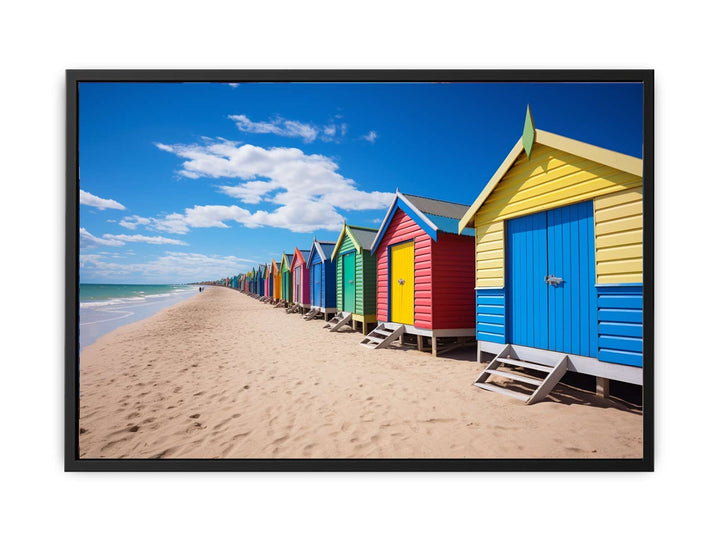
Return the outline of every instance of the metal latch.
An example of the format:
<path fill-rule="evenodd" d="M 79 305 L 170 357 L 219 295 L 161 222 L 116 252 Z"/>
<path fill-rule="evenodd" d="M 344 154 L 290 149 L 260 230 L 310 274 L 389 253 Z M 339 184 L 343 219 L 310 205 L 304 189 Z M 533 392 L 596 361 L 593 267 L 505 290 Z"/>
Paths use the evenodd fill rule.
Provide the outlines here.
<path fill-rule="evenodd" d="M 545 276 L 544 280 L 546 284 L 549 284 L 555 287 L 556 287 L 564 281 L 562 277 L 557 277 L 552 274 Z"/>
<path fill-rule="evenodd" d="M 401 278 L 397 280 L 400 285 L 404 285 L 405 284 L 405 280 Z"/>

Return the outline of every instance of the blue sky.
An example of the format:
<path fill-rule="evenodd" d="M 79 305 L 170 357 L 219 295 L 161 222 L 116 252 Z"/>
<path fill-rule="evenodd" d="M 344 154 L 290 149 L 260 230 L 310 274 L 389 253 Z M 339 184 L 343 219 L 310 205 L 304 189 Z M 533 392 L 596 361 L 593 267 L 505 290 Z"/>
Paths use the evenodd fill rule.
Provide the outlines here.
<path fill-rule="evenodd" d="M 295 248 L 309 249 L 312 239 L 335 241 L 343 219 L 352 224 L 378 227 L 396 190 L 470 205 L 522 134 L 526 107 L 530 103 L 537 128 L 641 158 L 642 148 L 642 88 L 640 84 L 506 83 L 395 84 L 381 83 L 252 83 L 232 85 L 223 83 L 81 83 L 79 94 L 80 231 L 80 281 L 84 283 L 179 283 L 215 279 L 243 272 Z"/>

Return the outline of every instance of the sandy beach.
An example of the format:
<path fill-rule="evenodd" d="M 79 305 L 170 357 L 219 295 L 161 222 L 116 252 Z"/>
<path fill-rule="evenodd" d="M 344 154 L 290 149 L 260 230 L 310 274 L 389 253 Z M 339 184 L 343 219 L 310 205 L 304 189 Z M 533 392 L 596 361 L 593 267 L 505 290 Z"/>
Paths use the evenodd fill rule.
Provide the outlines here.
<path fill-rule="evenodd" d="M 616 399 L 602 400 L 585 391 L 560 385 L 542 402 L 532 406 L 471 386 L 484 365 L 476 363 L 474 348 L 456 351 L 441 359 L 406 347 L 372 351 L 358 345 L 362 335 L 349 329 L 331 334 L 322 329 L 323 320 L 308 321 L 229 289 L 212 287 L 147 319 L 114 330 L 83 350 L 80 359 L 80 458 L 638 458 L 642 457 L 642 414 Z"/>

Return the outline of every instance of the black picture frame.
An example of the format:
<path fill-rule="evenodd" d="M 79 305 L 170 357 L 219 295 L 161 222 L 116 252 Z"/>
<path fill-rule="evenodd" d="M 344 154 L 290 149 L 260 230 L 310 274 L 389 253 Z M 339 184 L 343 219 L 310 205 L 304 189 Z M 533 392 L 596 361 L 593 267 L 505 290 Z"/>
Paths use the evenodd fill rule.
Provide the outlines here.
<path fill-rule="evenodd" d="M 66 75 L 66 171 L 65 292 L 65 442 L 65 471 L 654 471 L 654 165 L 654 70 L 533 70 L 67 70 Z M 84 82 L 427 82 L 634 82 L 643 84 L 643 206 L 644 216 L 643 273 L 644 283 L 643 308 L 643 457 L 638 459 L 272 459 L 79 459 L 79 349 L 78 345 L 79 303 L 79 216 L 78 133 L 79 84 Z"/>

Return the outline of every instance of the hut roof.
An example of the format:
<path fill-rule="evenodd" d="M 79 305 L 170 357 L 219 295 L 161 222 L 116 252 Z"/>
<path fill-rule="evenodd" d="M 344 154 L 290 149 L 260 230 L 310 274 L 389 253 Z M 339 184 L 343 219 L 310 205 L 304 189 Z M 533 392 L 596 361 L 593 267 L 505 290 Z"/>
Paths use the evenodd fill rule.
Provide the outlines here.
<path fill-rule="evenodd" d="M 330 258 L 332 254 L 335 244 L 334 242 L 326 242 L 314 240 L 311 249 L 308 254 L 306 258 L 306 265 L 310 268 L 310 262 L 313 256 L 313 252 L 317 252 L 320 258 L 323 262 Z"/>
<path fill-rule="evenodd" d="M 335 244 L 331 257 L 331 259 L 334 259 L 346 233 L 351 239 L 358 253 L 362 250 L 370 250 L 372 246 L 375 237 L 379 229 L 366 228 L 368 227 L 350 226 L 345 223 L 338 239 Z"/>
<path fill-rule="evenodd" d="M 641 177 L 643 173 L 643 160 L 638 158 L 534 128 L 531 111 L 528 105 L 524 133 L 491 178 L 475 201 L 459 221 L 458 232 L 474 225 L 473 220 L 474 216 L 516 161 L 523 151 L 530 155 L 533 145 L 536 143 L 569 153 L 606 166 Z"/>
<path fill-rule="evenodd" d="M 351 226 L 347 226 L 347 227 L 358 242 L 362 249 L 370 249 L 373 241 L 379 229 L 373 229 L 361 227 Z"/>
<path fill-rule="evenodd" d="M 457 220 L 461 219 L 469 207 L 468 205 L 459 204 L 421 196 L 408 194 L 402 194 L 405 198 L 419 210 L 427 215 L 445 217 Z"/>
<path fill-rule="evenodd" d="M 303 266 L 309 259 L 310 250 L 301 250 L 296 247 L 292 258 L 290 268 L 294 267 L 296 263 L 296 260 L 300 260 Z"/>
<path fill-rule="evenodd" d="M 401 209 L 413 219 L 435 242 L 439 231 L 458 235 L 458 223 L 469 207 L 465 205 L 414 195 L 404 194 L 397 191 L 395 198 L 389 208 L 379 230 L 372 243 L 371 252 L 375 252 L 397 209 Z M 468 231 L 460 234 L 472 236 L 474 232 Z"/>

